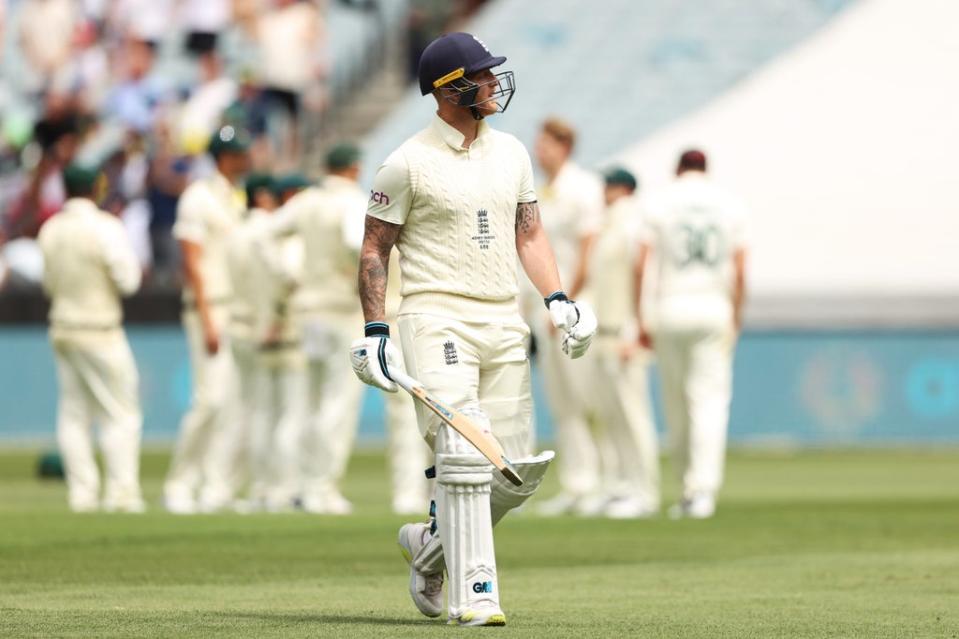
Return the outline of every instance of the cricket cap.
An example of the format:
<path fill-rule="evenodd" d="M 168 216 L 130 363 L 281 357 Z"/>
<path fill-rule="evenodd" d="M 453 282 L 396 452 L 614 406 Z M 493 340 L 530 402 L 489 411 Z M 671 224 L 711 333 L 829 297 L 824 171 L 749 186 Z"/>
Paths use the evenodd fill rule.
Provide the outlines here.
<path fill-rule="evenodd" d="M 226 125 L 217 130 L 212 136 L 208 145 L 208 151 L 214 158 L 224 153 L 244 153 L 249 149 L 251 141 L 248 133 L 242 129 L 238 129 L 231 125 Z"/>
<path fill-rule="evenodd" d="M 604 173 L 604 181 L 607 186 L 624 186 L 633 191 L 637 188 L 638 183 L 634 175 L 627 170 L 621 167 L 615 167 L 608 170 Z"/>

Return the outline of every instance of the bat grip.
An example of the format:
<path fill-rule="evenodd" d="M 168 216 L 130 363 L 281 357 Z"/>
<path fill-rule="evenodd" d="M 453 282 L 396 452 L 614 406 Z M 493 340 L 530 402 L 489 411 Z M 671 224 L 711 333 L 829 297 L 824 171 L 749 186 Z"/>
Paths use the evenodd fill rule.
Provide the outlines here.
<path fill-rule="evenodd" d="M 422 384 L 401 370 L 391 370 L 390 375 L 396 383 L 406 391 L 412 394 L 414 387 L 422 387 Z"/>

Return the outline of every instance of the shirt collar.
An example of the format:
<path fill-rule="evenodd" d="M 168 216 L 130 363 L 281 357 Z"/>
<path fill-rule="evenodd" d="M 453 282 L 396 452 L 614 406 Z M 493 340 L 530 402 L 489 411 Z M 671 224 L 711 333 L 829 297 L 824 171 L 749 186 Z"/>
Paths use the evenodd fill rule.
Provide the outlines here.
<path fill-rule="evenodd" d="M 457 151 L 462 152 L 468 150 L 463 147 L 465 136 L 437 115 L 434 115 L 431 127 L 441 138 L 448 146 Z M 483 143 L 489 130 L 489 126 L 484 119 L 479 121 L 477 138 L 471 144 L 470 149 L 475 149 L 477 145 Z"/>
<path fill-rule="evenodd" d="M 356 185 L 358 187 L 354 181 L 342 176 L 329 174 L 323 178 L 323 186 L 330 187 L 336 189 L 341 189 L 352 188 Z"/>
<path fill-rule="evenodd" d="M 63 209 L 66 210 L 78 212 L 96 212 L 100 210 L 93 201 L 87 198 L 74 197 L 67 200 L 64 204 Z"/>

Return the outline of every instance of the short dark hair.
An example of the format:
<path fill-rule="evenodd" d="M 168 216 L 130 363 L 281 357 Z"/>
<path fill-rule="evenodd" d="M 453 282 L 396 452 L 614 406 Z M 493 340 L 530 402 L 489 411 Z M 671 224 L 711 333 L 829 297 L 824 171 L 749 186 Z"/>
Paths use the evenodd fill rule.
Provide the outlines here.
<path fill-rule="evenodd" d="M 707 170 L 707 158 L 704 152 L 698 149 L 688 149 L 681 154 L 677 167 L 677 173 L 681 173 L 685 171 L 692 170 L 704 172 Z"/>

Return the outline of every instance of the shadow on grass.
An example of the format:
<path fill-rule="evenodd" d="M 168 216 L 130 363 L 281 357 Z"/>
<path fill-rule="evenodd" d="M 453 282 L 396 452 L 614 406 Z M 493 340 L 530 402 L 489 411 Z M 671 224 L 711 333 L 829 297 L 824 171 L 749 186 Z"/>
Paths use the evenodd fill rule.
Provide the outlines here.
<path fill-rule="evenodd" d="M 217 616 L 236 618 L 256 619 L 266 621 L 309 624 L 352 624 L 378 626 L 431 626 L 444 625 L 445 621 L 388 617 L 372 614 L 368 616 L 358 615 L 316 614 L 287 612 L 265 613 L 243 612 L 217 613 Z"/>

